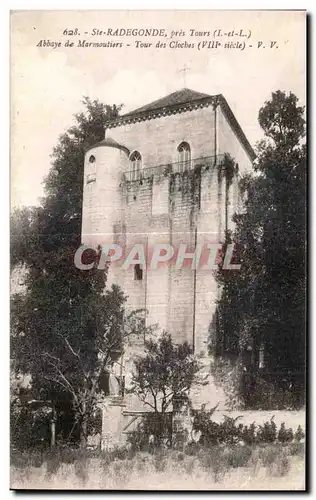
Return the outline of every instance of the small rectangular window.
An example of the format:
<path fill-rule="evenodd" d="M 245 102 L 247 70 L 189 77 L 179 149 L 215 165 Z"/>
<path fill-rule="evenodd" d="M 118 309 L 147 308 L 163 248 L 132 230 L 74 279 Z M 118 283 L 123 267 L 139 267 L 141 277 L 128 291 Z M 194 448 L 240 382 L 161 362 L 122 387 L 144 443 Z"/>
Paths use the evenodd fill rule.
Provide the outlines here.
<path fill-rule="evenodd" d="M 141 264 L 135 264 L 134 269 L 134 280 L 142 280 L 143 278 L 143 271 L 140 265 Z"/>
<path fill-rule="evenodd" d="M 262 345 L 260 346 L 259 355 L 259 369 L 261 369 L 265 368 L 265 358 L 264 345 Z"/>
<path fill-rule="evenodd" d="M 96 180 L 96 173 L 94 172 L 90 172 L 92 173 L 88 173 L 87 176 L 87 184 L 92 183 L 90 182 L 95 182 Z"/>

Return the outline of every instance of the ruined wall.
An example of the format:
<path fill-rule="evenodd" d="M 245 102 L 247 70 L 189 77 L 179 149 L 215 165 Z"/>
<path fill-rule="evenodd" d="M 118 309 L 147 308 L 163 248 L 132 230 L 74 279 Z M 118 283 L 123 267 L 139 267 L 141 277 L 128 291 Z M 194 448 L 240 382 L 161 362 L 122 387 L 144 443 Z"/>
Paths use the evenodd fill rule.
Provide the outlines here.
<path fill-rule="evenodd" d="M 217 166 L 214 165 L 210 168 L 201 165 L 201 167 L 181 174 L 167 174 L 136 182 L 126 182 L 121 187 L 122 202 L 125 206 L 124 215 L 125 239 L 127 252 L 136 244 L 143 244 L 148 250 L 148 265 L 151 258 L 151 251 L 156 243 L 168 243 L 178 250 L 180 244 L 186 244 L 186 252 L 194 252 L 196 244 L 216 243 L 220 241 L 221 221 L 225 216 L 224 201 L 220 194 L 220 179 Z M 132 266 L 126 271 L 117 266 L 112 269 L 117 278 L 111 280 L 120 283 L 129 298 L 128 302 L 130 309 L 143 308 L 149 309 L 149 323 L 159 323 L 160 328 L 168 330 L 178 342 L 189 341 L 198 351 L 205 350 L 209 324 L 212 319 L 217 295 L 217 285 L 211 270 L 199 269 L 195 271 L 191 268 L 192 260 L 187 258 L 180 270 L 175 268 L 175 254 L 174 261 L 160 264 L 157 269 L 143 269 L 143 280 L 136 280 Z M 157 214 L 154 203 L 154 192 L 156 188 L 168 194 L 168 204 L 164 206 L 165 213 Z"/>
<path fill-rule="evenodd" d="M 184 174 L 167 174 L 148 179 L 144 179 L 140 182 L 127 182 L 121 187 L 122 201 L 125 205 L 125 212 L 124 225 L 126 229 L 126 243 L 127 251 L 136 244 L 143 244 L 148 251 L 147 256 L 149 265 L 154 245 L 161 243 L 167 243 L 178 249 L 180 243 L 187 243 L 187 251 L 194 250 L 195 242 L 194 238 L 195 232 L 196 205 L 195 192 L 200 189 L 198 184 L 194 187 L 194 171 Z M 120 280 L 129 299 L 129 307 L 132 309 L 144 307 L 149 311 L 148 323 L 159 323 L 160 329 L 166 329 L 180 342 L 185 340 L 192 341 L 193 301 L 193 273 L 189 266 L 176 270 L 173 263 L 162 263 L 155 269 L 143 269 L 143 280 L 136 280 L 132 266 L 126 271 L 118 267 L 113 269 L 116 274 L 121 275 Z M 154 204 L 154 192 L 156 188 L 165 193 L 168 201 L 164 208 L 164 213 L 158 213 Z"/>
<path fill-rule="evenodd" d="M 202 162 L 194 170 L 179 174 L 156 170 L 153 176 L 132 182 L 123 179 L 123 173 L 130 170 L 128 155 L 125 151 L 108 147 L 90 149 L 86 156 L 83 214 L 83 242 L 95 238 L 100 242 L 100 235 L 108 234 L 111 240 L 122 245 L 127 253 L 135 244 L 143 244 L 151 257 L 151 251 L 156 243 L 168 243 L 178 248 L 181 242 L 187 245 L 187 251 L 193 251 L 196 244 L 223 243 L 226 224 L 225 219 L 228 215 L 228 228 L 233 228 L 230 219 L 236 208 L 237 194 L 237 183 L 235 178 L 226 197 L 226 179 L 219 174 L 219 166 Z M 121 268 L 122 262 L 110 267 L 109 281 L 120 285 L 128 296 L 129 309 L 147 308 L 149 312 L 148 323 L 159 323 L 161 330 L 166 329 L 180 342 L 186 340 L 194 344 L 196 352 L 206 352 L 209 325 L 213 318 L 219 291 L 212 270 L 198 269 L 194 272 L 191 268 L 191 261 L 187 260 L 181 270 L 175 269 L 174 263 L 160 265 L 156 270 L 143 269 L 142 279 L 136 281 L 132 265 L 127 271 Z M 183 141 L 190 143 L 192 159 L 215 155 L 220 163 L 223 153 L 228 153 L 238 162 L 240 174 L 251 169 L 251 160 L 219 106 L 214 113 L 213 105 L 172 115 L 139 122 L 109 129 L 106 134 L 130 151 L 137 150 L 142 154 L 142 169 L 179 161 L 177 147 Z M 90 154 L 96 157 L 95 165 L 89 163 Z"/>
<path fill-rule="evenodd" d="M 214 166 L 208 169 L 203 168 L 201 172 L 201 192 L 199 216 L 197 221 L 198 235 L 198 244 L 202 245 L 223 243 L 224 239 L 225 209 L 225 198 L 223 190 L 223 180 L 219 173 L 219 166 Z M 205 269 L 201 266 L 196 273 L 196 292 L 195 327 L 195 348 L 197 353 L 207 352 L 207 343 L 209 326 L 213 318 L 216 307 L 216 301 L 218 298 L 218 287 L 214 275 L 214 271 L 209 269 Z"/>
<path fill-rule="evenodd" d="M 187 243 L 187 251 L 194 250 L 196 223 L 199 209 L 200 185 L 200 177 L 196 180 L 194 172 L 171 175 L 155 175 L 153 179 L 143 179 L 142 183 L 136 182 L 131 183 L 127 182 L 123 190 L 122 201 L 124 207 L 127 248 L 136 242 L 146 244 L 150 250 L 156 243 L 169 243 L 178 249 L 180 243 Z M 214 113 L 213 106 L 190 111 L 109 129 L 107 134 L 133 151 L 138 150 L 142 156 L 142 168 L 146 168 L 178 161 L 177 147 L 183 140 L 190 144 L 192 159 L 204 156 L 213 156 L 215 152 Z M 180 342 L 186 340 L 193 343 L 194 301 L 193 292 L 195 276 L 190 266 L 191 261 L 185 261 L 186 266 L 179 270 L 175 269 L 174 265 L 161 265 L 155 270 L 144 271 L 142 282 L 134 280 L 133 271 L 125 273 L 124 289 L 129 297 L 130 306 L 146 307 L 149 311 L 149 322 L 158 322 L 161 328 L 167 330 Z M 213 213 L 218 199 L 213 199 Z"/>
<path fill-rule="evenodd" d="M 196 241 L 195 231 L 196 227 L 196 219 L 199 207 L 200 178 L 194 170 L 180 174 L 174 174 L 170 176 L 169 190 L 170 194 L 170 242 L 177 251 L 182 243 L 186 245 L 186 252 L 194 252 Z M 168 312 L 168 323 L 169 329 L 175 336 L 179 342 L 187 341 L 193 345 L 194 301 L 194 272 L 191 268 L 192 260 L 188 259 L 183 261 L 183 265 L 180 269 L 176 269 L 175 265 L 169 265 Z"/>

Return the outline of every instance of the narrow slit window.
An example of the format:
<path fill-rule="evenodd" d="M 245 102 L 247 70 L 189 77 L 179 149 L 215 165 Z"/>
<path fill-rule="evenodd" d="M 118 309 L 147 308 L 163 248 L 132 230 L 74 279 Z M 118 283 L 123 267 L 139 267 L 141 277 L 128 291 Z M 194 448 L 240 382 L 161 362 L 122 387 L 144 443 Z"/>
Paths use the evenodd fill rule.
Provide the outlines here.
<path fill-rule="evenodd" d="M 260 346 L 259 355 L 259 369 L 261 369 L 265 368 L 265 358 L 264 345 L 262 345 Z"/>
<path fill-rule="evenodd" d="M 140 265 L 141 264 L 135 264 L 134 269 L 134 280 L 141 281 L 143 278 L 143 271 Z"/>
<path fill-rule="evenodd" d="M 89 158 L 87 168 L 87 184 L 91 183 L 96 181 L 96 159 L 94 155 L 91 155 Z"/>

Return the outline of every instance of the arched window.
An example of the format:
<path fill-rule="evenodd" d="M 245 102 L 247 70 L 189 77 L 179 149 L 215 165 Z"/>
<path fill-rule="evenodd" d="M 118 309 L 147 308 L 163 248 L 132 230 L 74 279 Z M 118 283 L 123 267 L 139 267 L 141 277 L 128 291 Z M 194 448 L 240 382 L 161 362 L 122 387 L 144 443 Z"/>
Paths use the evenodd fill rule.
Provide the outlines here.
<path fill-rule="evenodd" d="M 131 155 L 130 157 L 131 171 L 131 180 L 134 181 L 139 179 L 140 177 L 140 172 L 142 164 L 142 160 L 141 155 L 138 151 L 134 151 Z"/>
<path fill-rule="evenodd" d="M 96 159 L 94 155 L 90 155 L 88 162 L 89 162 L 87 166 L 87 184 L 91 183 L 96 181 Z"/>
<path fill-rule="evenodd" d="M 182 142 L 178 147 L 178 153 L 179 171 L 183 171 L 190 168 L 191 158 L 191 152 L 189 144 L 185 142 Z"/>

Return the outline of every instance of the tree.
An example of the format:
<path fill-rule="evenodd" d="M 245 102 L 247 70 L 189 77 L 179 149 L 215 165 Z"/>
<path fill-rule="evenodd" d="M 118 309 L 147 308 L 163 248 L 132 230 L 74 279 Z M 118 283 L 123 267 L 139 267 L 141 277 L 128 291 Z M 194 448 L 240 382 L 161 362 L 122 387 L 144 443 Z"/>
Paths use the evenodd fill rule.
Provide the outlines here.
<path fill-rule="evenodd" d="M 259 111 L 259 122 L 265 133 L 265 139 L 257 146 L 257 159 L 254 166 L 256 175 L 243 178 L 240 185 L 245 201 L 244 212 L 235 215 L 236 228 L 231 238 L 240 249 L 238 257 L 241 267 L 240 272 L 220 271 L 217 277 L 223 291 L 217 307 L 218 334 L 224 349 L 234 351 L 237 355 L 250 349 L 252 359 L 250 363 L 256 373 L 258 369 L 260 349 L 264 349 L 266 370 L 270 375 L 270 381 L 282 387 L 284 379 L 298 400 L 302 396 L 305 364 L 305 309 L 306 199 L 306 148 L 304 144 L 305 127 L 303 107 L 298 106 L 298 100 L 294 94 L 276 91 Z M 255 393 L 248 388 L 249 395 Z"/>
<path fill-rule="evenodd" d="M 76 124 L 60 137 L 52 155 L 52 166 L 45 183 L 45 196 L 40 207 L 26 208 L 15 211 L 12 216 L 11 249 L 11 263 L 13 268 L 20 265 L 25 266 L 25 292 L 13 296 L 11 309 L 12 325 L 12 356 L 16 370 L 31 375 L 34 398 L 51 400 L 56 408 L 64 409 L 67 400 L 73 410 L 80 430 L 81 442 L 85 446 L 87 435 L 87 422 L 100 396 L 102 376 L 120 356 L 125 342 L 130 335 L 144 333 L 144 313 L 137 311 L 127 316 L 124 309 L 125 297 L 119 288 L 115 286 L 105 292 L 106 272 L 95 268 L 84 272 L 74 266 L 74 255 L 81 243 L 81 224 L 84 154 L 88 147 L 104 138 L 104 122 L 118 115 L 120 107 L 110 106 L 84 98 L 85 112 L 75 115 Z M 92 256 L 86 253 L 87 262 Z"/>
<path fill-rule="evenodd" d="M 159 442 L 162 437 L 166 423 L 166 413 L 177 400 L 188 399 L 190 389 L 193 383 L 202 383 L 198 375 L 199 365 L 188 342 L 176 345 L 173 343 L 170 335 L 165 332 L 157 341 L 151 339 L 145 341 L 145 356 L 138 358 L 135 362 L 135 373 L 133 374 L 130 391 L 138 396 L 143 403 L 152 409 L 154 413 L 153 417 L 156 423 L 154 431 L 156 433 L 155 437 Z"/>

